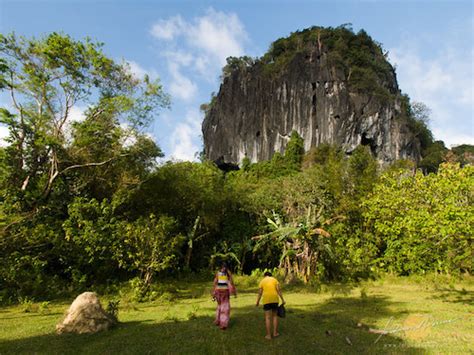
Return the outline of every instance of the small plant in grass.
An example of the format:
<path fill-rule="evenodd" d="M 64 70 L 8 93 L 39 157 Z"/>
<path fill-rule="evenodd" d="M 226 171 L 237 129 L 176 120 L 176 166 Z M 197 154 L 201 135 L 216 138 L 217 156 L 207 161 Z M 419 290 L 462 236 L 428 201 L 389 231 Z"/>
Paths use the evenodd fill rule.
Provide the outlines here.
<path fill-rule="evenodd" d="M 195 304 L 192 308 L 192 310 L 188 312 L 187 317 L 188 320 L 192 320 L 197 318 L 197 312 L 199 311 L 200 307 L 196 305 Z"/>
<path fill-rule="evenodd" d="M 120 300 L 113 300 L 109 301 L 107 306 L 106 309 L 106 313 L 116 321 L 118 321 L 118 317 L 119 307 Z"/>
<path fill-rule="evenodd" d="M 172 314 L 169 312 L 167 312 L 164 317 L 164 320 L 169 321 L 178 322 L 179 320 L 177 316 L 173 314 Z"/>
<path fill-rule="evenodd" d="M 133 294 L 132 297 L 133 300 L 138 302 L 142 302 L 146 301 L 146 297 L 149 290 L 148 285 L 146 285 L 144 281 L 137 277 L 130 280 L 129 283 Z"/>
<path fill-rule="evenodd" d="M 42 314 L 46 314 L 50 312 L 49 305 L 50 307 L 50 302 L 48 301 L 44 301 L 39 304 L 39 312 Z"/>
<path fill-rule="evenodd" d="M 166 291 L 159 297 L 159 300 L 164 303 L 171 302 L 177 297 L 174 296 L 176 295 L 170 292 Z"/>
<path fill-rule="evenodd" d="M 20 296 L 18 299 L 19 304 L 20 302 L 22 312 L 27 313 L 33 313 L 38 311 L 38 305 L 33 302 L 35 301 L 31 298 L 27 296 L 23 297 Z"/>

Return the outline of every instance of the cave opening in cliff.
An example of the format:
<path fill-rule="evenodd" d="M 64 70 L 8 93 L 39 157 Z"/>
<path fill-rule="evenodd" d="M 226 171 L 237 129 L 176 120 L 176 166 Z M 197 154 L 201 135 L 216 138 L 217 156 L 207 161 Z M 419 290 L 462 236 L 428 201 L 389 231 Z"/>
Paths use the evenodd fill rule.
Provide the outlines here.
<path fill-rule="evenodd" d="M 256 137 L 260 137 L 261 133 L 262 132 L 258 131 L 256 133 Z"/>
<path fill-rule="evenodd" d="M 376 150 L 377 146 L 375 140 L 372 138 L 367 137 L 366 133 L 365 132 L 362 134 L 361 141 L 361 145 L 365 146 L 369 146 L 370 149 L 373 155 L 376 155 Z"/>
<path fill-rule="evenodd" d="M 223 156 L 220 156 L 219 158 L 214 161 L 214 162 L 219 169 L 226 173 L 232 171 L 234 171 L 239 170 L 239 166 L 237 164 L 229 163 L 228 163 L 225 161 Z"/>

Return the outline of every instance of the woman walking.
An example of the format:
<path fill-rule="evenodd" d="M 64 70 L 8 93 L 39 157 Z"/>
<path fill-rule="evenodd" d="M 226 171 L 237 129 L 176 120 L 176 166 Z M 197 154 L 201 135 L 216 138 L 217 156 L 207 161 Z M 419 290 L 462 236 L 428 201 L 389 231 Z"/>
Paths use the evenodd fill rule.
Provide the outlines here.
<path fill-rule="evenodd" d="M 216 274 L 214 280 L 213 294 L 213 298 L 217 301 L 216 318 L 214 323 L 222 329 L 225 330 L 228 326 L 230 318 L 230 294 L 234 294 L 236 298 L 236 290 L 233 281 L 232 275 L 225 263 L 222 263 L 220 270 Z"/>
<path fill-rule="evenodd" d="M 278 329 L 278 316 L 277 314 L 279 298 L 282 300 L 282 306 L 286 303 L 281 292 L 278 280 L 272 276 L 271 272 L 264 272 L 264 279 L 260 282 L 259 287 L 259 291 L 256 303 L 257 308 L 259 305 L 261 299 L 263 295 L 263 306 L 265 317 L 266 334 L 265 339 L 272 340 L 272 334 L 274 338 L 279 336 Z M 271 326 L 273 322 L 273 330 Z"/>

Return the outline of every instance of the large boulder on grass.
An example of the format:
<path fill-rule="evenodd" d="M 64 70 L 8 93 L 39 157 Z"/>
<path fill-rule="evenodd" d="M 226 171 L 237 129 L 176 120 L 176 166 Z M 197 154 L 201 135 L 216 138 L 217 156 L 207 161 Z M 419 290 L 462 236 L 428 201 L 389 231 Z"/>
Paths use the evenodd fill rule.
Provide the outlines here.
<path fill-rule="evenodd" d="M 98 297 L 94 292 L 84 292 L 75 299 L 69 308 L 63 321 L 56 325 L 57 334 L 68 333 L 76 333 L 80 334 L 85 333 L 93 333 L 108 329 L 116 324 L 116 320 L 103 309 Z"/>

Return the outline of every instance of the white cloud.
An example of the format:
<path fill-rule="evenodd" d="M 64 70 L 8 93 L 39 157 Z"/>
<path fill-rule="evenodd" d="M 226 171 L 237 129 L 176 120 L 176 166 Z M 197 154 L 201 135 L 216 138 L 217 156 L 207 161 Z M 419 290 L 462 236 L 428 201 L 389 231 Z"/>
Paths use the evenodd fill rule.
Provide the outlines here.
<path fill-rule="evenodd" d="M 69 113 L 69 118 L 70 122 L 81 122 L 85 120 L 85 112 L 84 114 L 85 108 L 81 106 L 72 106 Z"/>
<path fill-rule="evenodd" d="M 168 20 L 160 20 L 152 26 L 150 33 L 155 37 L 159 39 L 168 40 L 172 40 L 183 31 L 186 25 L 180 15 L 179 15 L 168 18 Z"/>
<path fill-rule="evenodd" d="M 171 137 L 171 143 L 172 149 L 171 158 L 179 160 L 186 160 L 190 161 L 195 160 L 195 153 L 199 150 L 199 146 L 193 142 L 193 136 L 194 132 L 192 128 L 189 124 L 185 123 L 179 123 L 176 127 Z"/>
<path fill-rule="evenodd" d="M 70 108 L 68 119 L 64 127 L 64 135 L 67 142 L 71 143 L 72 141 L 72 131 L 73 123 L 77 122 L 81 122 L 85 120 L 86 118 L 85 113 L 86 107 L 77 105 L 75 105 Z"/>
<path fill-rule="evenodd" d="M 169 126 L 174 115 L 174 131 L 166 140 L 168 144 L 171 158 L 181 160 L 197 160 L 195 155 L 201 148 L 201 127 L 202 115 L 197 108 L 199 101 L 208 99 L 209 91 L 208 85 L 217 85 L 220 72 L 228 56 L 241 56 L 244 52 L 244 45 L 248 38 L 243 25 L 236 14 L 229 12 L 217 11 L 210 7 L 203 15 L 188 19 L 185 19 L 179 15 L 159 20 L 152 26 L 150 33 L 159 43 L 159 58 L 168 70 L 165 77 L 164 83 L 172 98 L 181 101 L 182 105 L 177 107 L 173 113 L 162 115 L 162 121 Z M 205 94 L 198 92 L 202 87 L 206 87 Z M 184 116 L 176 117 L 177 112 L 185 112 Z"/>
<path fill-rule="evenodd" d="M 8 145 L 8 144 L 5 140 L 9 135 L 9 131 L 7 127 L 3 125 L 0 125 L 0 147 L 4 147 Z"/>
<path fill-rule="evenodd" d="M 132 60 L 125 60 L 126 64 L 128 64 L 131 74 L 137 79 L 143 79 L 145 75 L 147 75 L 151 78 L 154 79 L 158 78 L 158 74 L 156 70 L 154 69 L 146 69 L 143 67 L 138 63 Z"/>
<path fill-rule="evenodd" d="M 200 132 L 201 128 L 201 124 L 203 119 L 202 114 L 199 110 L 195 109 L 189 109 L 186 113 L 185 117 L 185 121 L 197 132 Z"/>
<path fill-rule="evenodd" d="M 191 45 L 195 46 L 211 56 L 218 59 L 220 65 L 225 65 L 227 56 L 240 56 L 243 52 L 243 43 L 247 38 L 244 28 L 237 15 L 233 13 L 227 14 L 223 12 L 216 11 L 210 7 L 207 11 L 205 16 L 196 19 L 196 23 L 188 27 L 187 38 Z"/>
<path fill-rule="evenodd" d="M 204 15 L 187 21 L 178 15 L 165 20 L 161 19 L 153 25 L 150 31 L 153 37 L 161 41 L 161 46 L 166 48 L 160 54 L 166 58 L 170 70 L 172 83 L 168 85 L 176 89 L 184 86 L 188 89 L 192 89 L 192 77 L 198 75 L 209 81 L 216 80 L 219 75 L 221 68 L 226 62 L 227 56 L 239 56 L 243 54 L 243 45 L 248 38 L 243 25 L 236 14 L 222 12 L 209 8 Z M 182 74 L 180 67 L 187 67 L 187 78 Z M 178 97 L 189 101 L 190 95 L 182 95 Z M 177 71 L 181 75 L 176 75 Z"/>
<path fill-rule="evenodd" d="M 169 63 L 169 69 L 171 76 L 173 80 L 169 86 L 170 93 L 173 97 L 184 100 L 184 101 L 188 101 L 192 100 L 195 96 L 197 92 L 197 88 L 196 84 L 186 77 L 180 72 L 179 65 L 173 63 Z"/>
<path fill-rule="evenodd" d="M 164 52 L 163 55 L 167 58 L 169 62 L 177 64 L 181 66 L 188 66 L 193 63 L 194 57 L 191 53 L 181 50 L 170 50 Z"/>
<path fill-rule="evenodd" d="M 121 142 L 124 147 L 129 147 L 133 145 L 137 142 L 137 137 L 136 139 L 135 131 L 131 128 L 129 124 L 125 123 L 120 123 L 120 127 L 122 130 L 123 134 L 122 138 L 122 142 Z"/>
<path fill-rule="evenodd" d="M 474 145 L 474 136 L 472 133 L 472 125 L 471 127 L 471 135 L 469 132 L 465 133 L 461 132 L 454 127 L 452 128 L 442 128 L 444 129 L 437 128 L 433 128 L 433 134 L 437 137 L 447 137 L 443 140 L 447 148 L 451 148 L 458 145 L 463 144 L 467 144 Z"/>
<path fill-rule="evenodd" d="M 142 78 L 149 73 L 135 61 L 128 60 L 127 63 L 129 64 L 130 70 L 132 74 L 135 78 L 141 79 Z"/>
<path fill-rule="evenodd" d="M 196 153 L 200 150 L 199 139 L 202 117 L 199 111 L 192 109 L 186 112 L 185 121 L 178 124 L 175 129 L 170 138 L 171 148 L 172 149 L 171 158 L 178 160 L 185 160 L 192 161 L 196 160 Z"/>
<path fill-rule="evenodd" d="M 442 139 L 448 147 L 452 145 L 468 143 L 472 145 L 474 141 L 473 116 L 474 101 L 473 96 L 473 69 L 474 55 L 472 49 L 467 52 L 463 47 L 455 47 L 448 42 L 431 51 L 421 50 L 421 43 L 417 43 L 410 39 L 398 47 L 390 50 L 390 61 L 397 66 L 397 75 L 401 90 L 409 95 L 412 101 L 420 101 L 426 104 L 432 111 L 430 119 L 430 126 L 436 139 Z"/>

